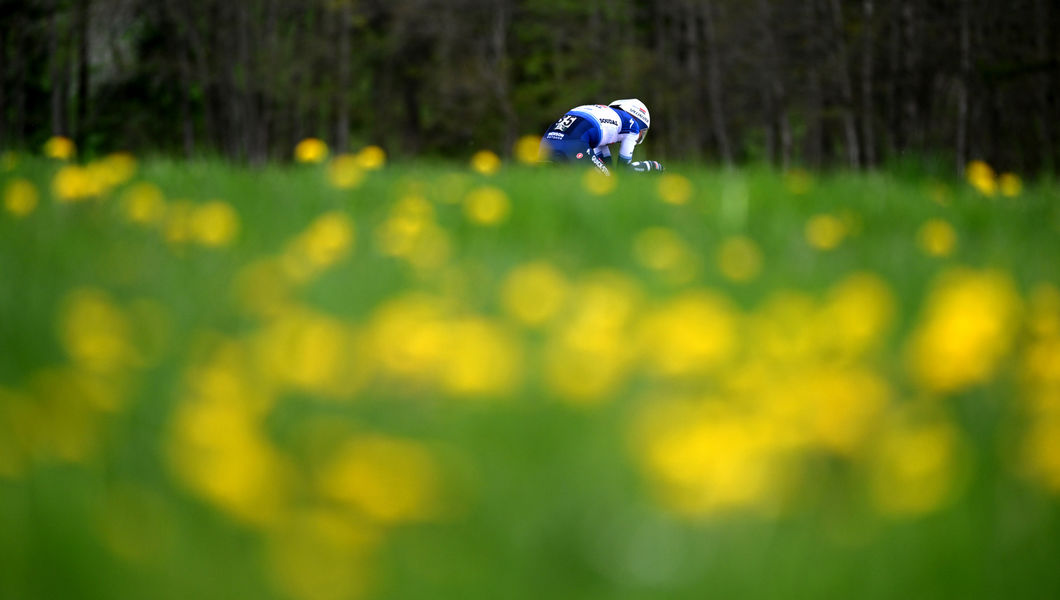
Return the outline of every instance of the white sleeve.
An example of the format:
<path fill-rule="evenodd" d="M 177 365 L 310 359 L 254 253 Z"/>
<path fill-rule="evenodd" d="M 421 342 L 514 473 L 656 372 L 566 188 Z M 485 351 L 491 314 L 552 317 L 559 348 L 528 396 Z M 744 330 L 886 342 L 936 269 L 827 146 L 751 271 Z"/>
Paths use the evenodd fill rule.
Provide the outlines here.
<path fill-rule="evenodd" d="M 621 142 L 621 145 L 619 151 L 619 157 L 622 162 L 626 163 L 630 162 L 636 145 L 637 135 L 633 134 L 625 134 Z"/>

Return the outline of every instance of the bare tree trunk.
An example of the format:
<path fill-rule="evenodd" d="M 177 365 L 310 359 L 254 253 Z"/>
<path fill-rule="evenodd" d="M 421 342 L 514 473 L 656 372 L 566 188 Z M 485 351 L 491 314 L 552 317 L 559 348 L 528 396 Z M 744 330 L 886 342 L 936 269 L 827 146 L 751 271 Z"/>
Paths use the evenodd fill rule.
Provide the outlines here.
<path fill-rule="evenodd" d="M 349 91 L 352 84 L 352 58 L 351 54 L 353 33 L 353 9 L 351 3 L 347 2 L 339 7 L 338 21 L 339 25 L 337 51 L 337 83 L 335 112 L 336 116 L 334 140 L 336 151 L 343 152 L 349 150 L 350 110 L 350 96 Z"/>
<path fill-rule="evenodd" d="M 969 82 L 971 71 L 970 24 L 970 13 L 969 0 L 960 0 L 958 19 L 959 19 L 960 69 L 958 91 L 958 97 L 956 133 L 956 168 L 958 173 L 962 173 L 968 161 L 968 144 L 967 140 L 969 101 Z"/>
<path fill-rule="evenodd" d="M 700 60 L 702 49 L 699 38 L 699 8 L 706 10 L 702 4 L 697 5 L 686 2 L 682 7 L 684 14 L 678 21 L 684 28 L 685 40 L 687 47 L 687 59 L 685 63 L 685 69 L 687 80 L 692 96 L 690 100 L 696 106 L 702 106 L 709 105 L 709 90 L 705 90 L 701 84 L 703 71 Z M 703 126 L 699 119 L 700 111 L 691 111 L 687 118 L 687 125 L 684 129 L 684 133 L 687 140 L 684 145 L 698 157 L 704 145 Z"/>
<path fill-rule="evenodd" d="M 51 131 L 53 135 L 69 135 L 66 118 L 67 111 L 67 99 L 66 95 L 69 75 L 68 69 L 67 52 L 60 40 L 65 37 L 65 31 L 61 31 L 59 12 L 54 12 L 50 18 L 49 37 L 51 109 Z"/>
<path fill-rule="evenodd" d="M 849 71 L 848 55 L 843 28 L 844 18 L 839 0 L 831 0 L 831 11 L 833 20 L 834 50 L 842 104 L 842 118 L 848 164 L 851 168 L 856 169 L 860 166 L 859 143 L 854 112 L 853 88 Z"/>
<path fill-rule="evenodd" d="M 78 53 L 77 98 L 76 118 L 72 133 L 77 140 L 78 147 L 84 147 L 87 134 L 87 123 L 89 99 L 89 27 L 90 0 L 78 0 L 76 9 L 77 29 Z"/>
<path fill-rule="evenodd" d="M 1051 134 L 1050 122 L 1056 119 L 1050 111 L 1049 93 L 1054 75 L 1049 70 L 1038 76 L 1038 81 L 1036 86 L 1038 111 L 1035 121 L 1039 140 L 1039 154 L 1042 158 L 1042 164 L 1036 165 L 1042 168 L 1051 169 L 1055 168 L 1054 141 Z M 1035 0 L 1035 15 L 1037 23 L 1035 41 L 1037 57 L 1044 64 L 1048 64 L 1050 58 L 1049 43 L 1050 3 L 1046 0 Z"/>
<path fill-rule="evenodd" d="M 870 167 L 875 165 L 876 161 L 874 126 L 875 113 L 874 104 L 873 66 L 874 30 L 874 0 L 863 0 L 863 15 L 864 19 L 861 91 L 862 95 L 862 142 L 864 150 L 864 164 Z"/>
<path fill-rule="evenodd" d="M 823 97 L 821 78 L 819 67 L 820 61 L 820 54 L 815 36 L 811 33 L 808 42 L 808 50 L 809 56 L 807 72 L 806 111 L 807 128 L 805 143 L 805 160 L 810 166 L 818 167 L 822 164 L 824 128 L 822 122 L 823 114 Z M 818 22 L 816 0 L 809 0 L 804 4 L 805 10 L 804 15 L 806 32 L 814 32 L 822 30 Z"/>
<path fill-rule="evenodd" d="M 721 71 L 715 27 L 714 2 L 708 2 L 703 4 L 703 36 L 706 44 L 709 93 L 711 117 L 721 159 L 727 165 L 731 165 L 733 161 L 733 155 L 727 131 L 721 85 Z"/>
<path fill-rule="evenodd" d="M 509 78 L 509 59 L 507 49 L 507 39 L 512 7 L 509 4 L 509 0 L 496 0 L 491 40 L 492 60 L 492 68 L 494 91 L 503 119 L 503 146 L 502 151 L 506 154 L 510 153 L 516 139 L 516 116 L 511 97 Z"/>
<path fill-rule="evenodd" d="M 0 148 L 8 147 L 8 128 L 7 95 L 7 87 L 6 83 L 8 75 L 7 46 L 8 40 L 7 27 L 0 27 Z"/>

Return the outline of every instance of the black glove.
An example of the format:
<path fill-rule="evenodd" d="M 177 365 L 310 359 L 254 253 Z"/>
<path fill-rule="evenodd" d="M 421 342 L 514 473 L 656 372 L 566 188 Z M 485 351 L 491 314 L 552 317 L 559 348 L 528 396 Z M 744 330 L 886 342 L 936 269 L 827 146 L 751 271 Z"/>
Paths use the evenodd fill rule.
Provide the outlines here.
<path fill-rule="evenodd" d="M 645 161 L 636 161 L 630 163 L 631 168 L 636 172 L 664 171 L 663 167 L 658 161 Z"/>

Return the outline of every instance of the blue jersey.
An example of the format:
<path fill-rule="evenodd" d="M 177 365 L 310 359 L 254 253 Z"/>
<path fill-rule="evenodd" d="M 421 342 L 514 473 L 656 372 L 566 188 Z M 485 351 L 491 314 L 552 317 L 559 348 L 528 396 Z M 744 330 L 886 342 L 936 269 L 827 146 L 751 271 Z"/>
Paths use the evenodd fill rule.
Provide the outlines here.
<path fill-rule="evenodd" d="M 583 148 L 601 156 L 610 156 L 609 144 L 620 143 L 619 156 L 623 162 L 630 162 L 641 131 L 641 123 L 628 113 L 618 108 L 601 105 L 583 105 L 571 109 L 546 132 L 542 143 L 543 147 L 551 147 L 552 151 L 566 153 L 566 148 L 574 149 L 578 144 L 572 142 L 579 142 L 584 144 Z"/>

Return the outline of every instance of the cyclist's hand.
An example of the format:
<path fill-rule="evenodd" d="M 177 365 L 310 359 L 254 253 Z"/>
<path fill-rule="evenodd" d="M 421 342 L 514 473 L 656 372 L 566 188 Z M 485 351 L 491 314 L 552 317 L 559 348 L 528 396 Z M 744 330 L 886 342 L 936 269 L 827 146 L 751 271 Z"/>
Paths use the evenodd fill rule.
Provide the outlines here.
<path fill-rule="evenodd" d="M 639 161 L 631 162 L 630 165 L 635 172 L 641 172 L 664 171 L 663 167 L 659 162 L 646 160 L 647 161 Z"/>

